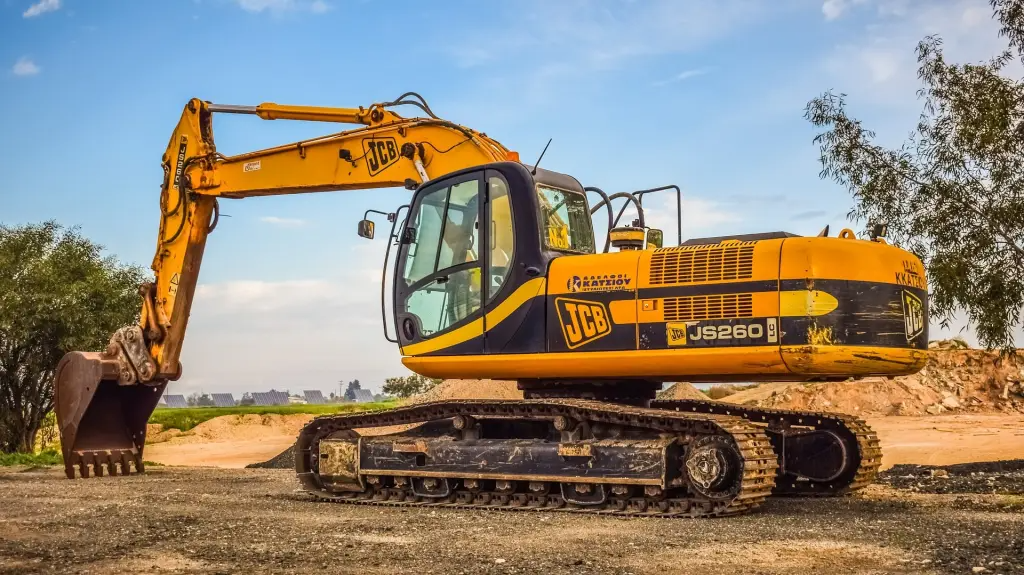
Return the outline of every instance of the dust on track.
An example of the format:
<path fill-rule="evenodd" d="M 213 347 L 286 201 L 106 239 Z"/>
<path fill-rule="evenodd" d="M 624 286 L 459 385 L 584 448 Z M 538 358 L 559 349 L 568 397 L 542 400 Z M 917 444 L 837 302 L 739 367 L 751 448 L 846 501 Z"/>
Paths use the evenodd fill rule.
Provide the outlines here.
<path fill-rule="evenodd" d="M 658 574 L 683 572 L 762 573 L 963 573 L 984 565 L 987 573 L 1024 573 L 1024 497 L 1008 495 L 982 494 L 927 495 L 880 484 L 852 497 L 827 499 L 771 499 L 753 514 L 734 518 L 693 520 L 625 519 L 558 514 L 463 511 L 440 508 L 377 508 L 314 502 L 300 490 L 292 472 L 286 470 L 183 468 L 153 468 L 144 476 L 67 481 L 59 469 L 0 469 L 0 573 L 264 573 L 572 573 L 611 573 Z"/>

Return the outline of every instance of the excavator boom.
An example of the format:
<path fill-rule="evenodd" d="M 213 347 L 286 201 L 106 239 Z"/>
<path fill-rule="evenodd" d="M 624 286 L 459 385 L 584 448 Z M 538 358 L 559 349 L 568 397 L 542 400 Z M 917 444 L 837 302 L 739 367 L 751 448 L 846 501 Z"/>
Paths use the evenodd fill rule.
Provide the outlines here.
<path fill-rule="evenodd" d="M 266 103 L 256 106 L 215 105 L 195 98 L 188 102 L 162 156 L 163 179 L 160 196 L 160 222 L 152 268 L 155 281 L 141 287 L 142 306 L 139 324 L 118 329 L 103 352 L 69 352 L 59 364 L 55 384 L 56 409 L 67 475 L 101 473 L 129 473 L 131 464 L 141 472 L 146 423 L 168 382 L 181 376 L 179 359 L 207 239 L 219 220 L 219 199 L 375 188 L 402 187 L 413 189 L 433 177 L 469 167 L 518 157 L 483 133 L 440 119 L 418 95 L 409 92 L 394 101 L 356 108 L 293 106 Z M 213 134 L 213 116 L 219 113 L 255 115 L 264 120 L 297 120 L 362 125 L 356 128 L 313 139 L 227 157 L 217 151 Z M 390 109 L 402 105 L 417 106 L 427 117 L 403 118 Z"/>

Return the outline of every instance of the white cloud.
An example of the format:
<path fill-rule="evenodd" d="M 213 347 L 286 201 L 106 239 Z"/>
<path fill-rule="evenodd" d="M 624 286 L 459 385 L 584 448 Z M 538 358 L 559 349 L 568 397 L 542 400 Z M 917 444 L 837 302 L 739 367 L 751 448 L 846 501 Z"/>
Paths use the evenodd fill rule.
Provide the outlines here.
<path fill-rule="evenodd" d="M 318 14 L 321 14 L 330 10 L 330 5 L 323 0 L 234 0 L 243 10 L 254 13 L 270 12 L 271 13 L 281 13 L 291 11 L 307 11 Z"/>
<path fill-rule="evenodd" d="M 865 4 L 872 0 L 825 0 L 821 9 L 827 21 L 829 21 L 837 19 L 847 12 L 850 7 Z M 878 10 L 890 10 L 890 5 L 900 3 L 903 0 L 878 0 L 881 4 Z"/>
<path fill-rule="evenodd" d="M 399 360 L 398 347 L 383 338 L 377 282 L 370 280 L 368 270 L 361 270 L 342 278 L 294 280 L 277 282 L 252 280 L 198 285 L 182 357 L 184 378 L 170 389 L 172 393 L 190 393 L 201 388 L 208 392 L 226 392 L 265 391 L 271 388 L 296 390 L 319 389 L 327 392 L 335 388 L 338 380 L 360 379 L 365 385 L 379 391 L 385 378 L 408 373 Z"/>
<path fill-rule="evenodd" d="M 666 0 L 603 2 L 588 0 L 523 0 L 515 3 L 496 3 L 498 12 L 489 21 L 454 34 L 440 30 L 426 41 L 460 68 L 475 68 L 476 87 L 452 97 L 446 104 L 460 110 L 461 117 L 483 117 L 492 125 L 509 123 L 540 110 L 576 106 L 580 92 L 598 88 L 587 83 L 599 83 L 644 60 L 694 52 L 723 39 L 777 11 L 780 3 L 786 11 L 796 0 L 781 3 L 756 0 Z"/>
<path fill-rule="evenodd" d="M 28 57 L 22 57 L 16 62 L 12 68 L 12 73 L 18 76 L 26 76 L 37 75 L 42 69 Z"/>
<path fill-rule="evenodd" d="M 708 69 L 693 69 L 684 71 L 665 80 L 658 81 L 653 83 L 654 86 L 663 86 L 683 81 L 692 78 L 703 75 L 708 73 Z"/>
<path fill-rule="evenodd" d="M 331 300 L 340 298 L 344 294 L 347 299 L 352 296 L 341 283 L 327 280 L 295 280 L 272 282 L 257 280 L 237 280 L 213 284 L 201 284 L 196 287 L 195 303 L 210 307 L 212 316 L 242 312 L 263 313 L 321 305 L 328 305 Z"/>
<path fill-rule="evenodd" d="M 494 28 L 470 32 L 455 37 L 457 42 L 449 45 L 448 51 L 459 65 L 468 66 L 503 59 L 528 64 L 531 69 L 550 61 L 563 61 L 578 69 L 615 67 L 634 57 L 684 52 L 721 37 L 741 25 L 756 19 L 766 10 L 766 3 L 749 0 L 656 0 L 651 2 L 614 4 L 595 2 L 553 2 L 535 0 L 510 8 L 516 14 L 494 20 L 501 23 Z M 539 58 L 523 58 L 525 52 L 534 52 Z"/>
<path fill-rule="evenodd" d="M 822 11 L 827 21 L 828 20 L 833 20 L 842 15 L 846 7 L 844 0 L 826 0 L 822 6 Z"/>
<path fill-rule="evenodd" d="M 916 105 L 916 91 L 920 84 L 917 78 L 916 46 L 925 36 L 935 34 L 942 36 L 944 53 L 950 62 L 975 62 L 989 59 L 1006 47 L 1006 40 L 998 36 L 998 23 L 992 17 L 986 0 L 858 0 L 875 8 L 875 17 L 864 28 L 856 41 L 837 45 L 825 59 L 823 67 L 837 91 L 849 93 L 852 101 L 895 106 Z"/>
<path fill-rule="evenodd" d="M 702 198 L 688 196 L 684 190 L 681 205 L 682 219 L 679 218 L 677 205 L 675 196 L 667 191 L 661 194 L 645 197 L 644 204 L 645 226 L 660 229 L 665 233 L 665 245 L 676 245 L 677 241 L 678 222 L 681 221 L 683 239 L 690 237 L 721 235 L 734 230 L 733 225 L 743 220 L 740 214 L 729 210 L 720 203 Z M 595 236 L 598 240 L 597 250 L 602 250 L 607 227 L 607 220 L 603 211 L 594 215 Z M 618 225 L 627 225 L 636 218 L 636 211 L 632 206 L 627 208 Z M 622 200 L 614 200 L 615 214 L 622 207 Z"/>
<path fill-rule="evenodd" d="M 293 7 L 293 0 L 236 0 L 238 4 L 242 9 L 252 12 L 262 12 L 265 10 L 283 10 Z"/>
<path fill-rule="evenodd" d="M 929 340 L 948 339 L 956 337 L 962 337 L 967 343 L 973 347 L 981 347 L 978 339 L 965 313 L 961 312 L 956 314 L 951 318 L 949 328 L 943 328 L 939 322 L 934 320 L 930 321 L 929 332 Z M 1024 348 L 1024 325 L 1019 325 L 1012 331 L 1015 344 L 1019 348 Z"/>
<path fill-rule="evenodd" d="M 261 222 L 284 228 L 294 228 L 306 226 L 307 221 L 299 218 L 288 218 L 273 216 L 265 216 L 260 218 Z"/>
<path fill-rule="evenodd" d="M 59 10 L 61 7 L 61 0 L 40 0 L 40 1 L 30 6 L 23 14 L 23 18 L 30 18 L 38 16 L 45 13 Z"/>
<path fill-rule="evenodd" d="M 197 288 L 182 357 L 184 377 L 170 388 L 170 393 L 225 392 L 265 391 L 271 388 L 297 390 L 307 389 L 336 390 L 337 381 L 357 378 L 367 386 L 379 391 L 385 378 L 409 373 L 401 364 L 397 347 L 383 337 L 379 294 L 380 266 L 385 247 L 384 242 L 368 242 L 332 255 L 321 267 L 344 272 L 331 276 L 273 281 L 251 279 L 199 284 Z"/>

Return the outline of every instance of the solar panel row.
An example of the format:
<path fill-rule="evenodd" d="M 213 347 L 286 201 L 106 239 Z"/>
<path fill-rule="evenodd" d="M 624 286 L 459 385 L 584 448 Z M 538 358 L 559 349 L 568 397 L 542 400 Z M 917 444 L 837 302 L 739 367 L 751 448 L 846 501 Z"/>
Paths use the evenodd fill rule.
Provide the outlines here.
<path fill-rule="evenodd" d="M 255 405 L 267 406 L 280 405 L 287 405 L 289 401 L 287 393 L 279 391 L 272 391 L 268 392 L 254 392 L 252 395 Z"/>
<path fill-rule="evenodd" d="M 304 390 L 303 394 L 307 404 L 326 404 L 327 401 L 323 394 L 321 390 Z"/>
<path fill-rule="evenodd" d="M 268 392 L 255 392 L 251 394 L 254 404 L 260 406 L 289 405 L 289 397 L 286 392 L 273 390 Z M 216 407 L 234 407 L 236 403 L 232 393 L 212 393 L 211 397 Z M 168 408 L 187 408 L 188 404 L 185 395 L 164 395 L 163 402 Z M 328 403 L 321 390 L 304 390 L 303 393 L 306 403 L 319 405 Z M 374 401 L 373 393 L 369 390 L 355 390 L 356 395 L 355 402 L 370 402 Z"/>
<path fill-rule="evenodd" d="M 184 395 L 165 395 L 164 400 L 168 408 L 187 408 L 188 406 L 187 401 Z"/>
<path fill-rule="evenodd" d="M 355 398 L 355 402 L 366 403 L 374 401 L 374 397 L 372 391 L 365 389 L 358 389 L 354 390 Z"/>
<path fill-rule="evenodd" d="M 232 394 L 228 393 L 212 393 L 212 399 L 216 407 L 235 407 L 235 401 Z"/>

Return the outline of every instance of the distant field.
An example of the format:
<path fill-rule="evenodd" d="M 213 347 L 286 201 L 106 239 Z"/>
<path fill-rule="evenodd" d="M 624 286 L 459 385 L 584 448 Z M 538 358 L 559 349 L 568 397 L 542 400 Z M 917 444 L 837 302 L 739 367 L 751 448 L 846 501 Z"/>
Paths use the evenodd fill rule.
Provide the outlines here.
<path fill-rule="evenodd" d="M 223 415 L 268 414 L 288 415 L 293 414 L 307 414 L 320 415 L 338 413 L 356 412 L 390 408 L 396 405 L 395 401 L 384 402 L 328 404 L 324 405 L 296 404 L 281 406 L 247 406 L 225 407 L 167 408 L 159 408 L 154 411 L 149 420 L 150 424 L 161 424 L 166 429 L 174 428 L 184 431 L 188 431 L 203 422 Z"/>

